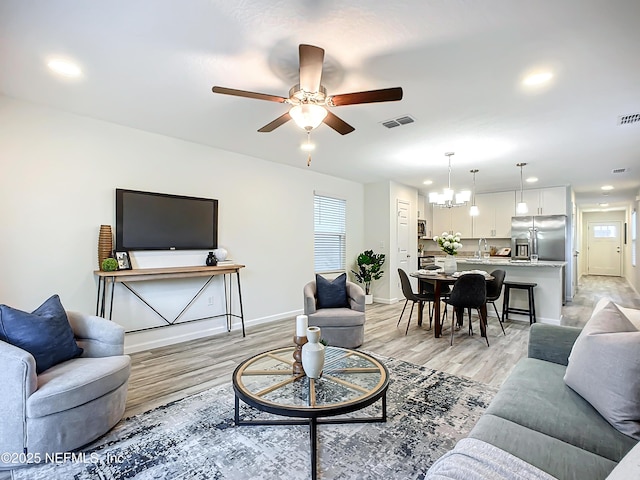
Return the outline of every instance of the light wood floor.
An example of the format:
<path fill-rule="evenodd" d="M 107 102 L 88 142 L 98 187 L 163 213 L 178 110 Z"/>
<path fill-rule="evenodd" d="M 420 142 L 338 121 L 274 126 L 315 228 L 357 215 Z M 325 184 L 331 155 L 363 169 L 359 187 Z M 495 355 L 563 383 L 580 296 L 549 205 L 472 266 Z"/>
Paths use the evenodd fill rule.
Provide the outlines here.
<path fill-rule="evenodd" d="M 405 332 L 409 309 L 405 312 L 400 327 L 395 327 L 404 302 L 392 305 L 375 304 L 367 307 L 367 320 L 365 326 L 365 344 L 360 348 L 379 355 L 395 357 L 416 364 L 498 386 L 502 383 L 518 360 L 526 355 L 529 324 L 520 322 L 505 322 L 506 335 L 502 334 L 498 321 L 494 316 L 489 318 L 489 348 L 480 334 L 477 319 L 474 315 L 474 336 L 469 336 L 466 328 L 454 332 L 454 346 L 449 345 L 449 326 L 445 327 L 444 336 L 436 340 L 428 327 L 428 317 L 422 327 L 417 326 L 417 314 L 415 310 L 407 336 Z M 244 339 L 238 331 L 138 353 L 132 354 L 132 370 L 125 416 L 131 416 L 229 381 L 234 368 L 247 357 L 270 349 L 291 344 L 295 326 L 293 318 L 247 328 L 247 335 Z M 573 302 L 563 308 L 563 323 L 580 326 L 588 319 L 594 306 L 602 296 L 608 296 L 624 306 L 640 308 L 640 298 L 621 277 L 582 277 L 578 293 Z"/>
<path fill-rule="evenodd" d="M 125 416 L 131 416 L 189 395 L 230 381 L 232 372 L 239 362 L 252 355 L 279 346 L 290 345 L 296 321 L 289 319 L 247 329 L 247 337 L 243 338 L 238 331 L 189 342 L 133 354 L 129 391 Z M 528 323 L 505 322 L 506 336 L 503 336 L 496 317 L 489 318 L 489 349 L 478 333 L 470 338 L 465 328 L 455 332 L 453 348 L 449 346 L 449 326 L 446 327 L 444 338 L 435 339 L 427 324 L 421 328 L 417 326 L 415 310 L 408 335 L 404 334 L 408 312 L 406 312 L 400 327 L 395 327 L 402 308 L 403 302 L 393 305 L 375 304 L 367 307 L 367 320 L 365 330 L 365 343 L 361 348 L 379 355 L 390 356 L 492 385 L 500 385 L 520 358 L 525 356 L 529 329 Z M 578 292 L 573 302 L 563 307 L 563 324 L 582 326 L 589 317 L 594 306 L 601 297 L 607 296 L 623 306 L 640 308 L 640 298 L 623 278 L 586 276 L 581 279 Z M 10 472 L 0 472 L 0 480 L 10 480 Z M 474 330 L 478 330 L 477 320 L 474 316 Z"/>

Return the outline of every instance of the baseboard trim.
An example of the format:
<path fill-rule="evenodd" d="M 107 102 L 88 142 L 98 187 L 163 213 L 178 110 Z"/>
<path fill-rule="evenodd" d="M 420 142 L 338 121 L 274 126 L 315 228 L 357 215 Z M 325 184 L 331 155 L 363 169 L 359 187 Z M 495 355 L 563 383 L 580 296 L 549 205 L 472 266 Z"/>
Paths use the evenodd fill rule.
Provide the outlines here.
<path fill-rule="evenodd" d="M 194 331 L 194 324 L 175 325 L 154 330 L 139 332 L 133 332 L 125 334 L 125 345 L 124 350 L 125 354 L 130 354 L 151 349 L 158 348 L 225 333 L 232 335 L 241 335 L 242 328 L 239 319 L 234 319 L 231 332 L 227 332 L 225 325 L 220 325 L 220 319 L 204 320 L 197 325 L 198 329 Z M 295 316 L 303 313 L 303 309 L 292 311 L 245 321 L 245 332 L 249 335 L 248 329 L 253 326 L 272 322 L 288 318 L 295 318 Z M 292 322 L 292 333 L 296 326 Z"/>
<path fill-rule="evenodd" d="M 398 299 L 396 298 L 388 298 L 374 297 L 374 303 L 389 304 L 394 304 L 398 302 Z"/>

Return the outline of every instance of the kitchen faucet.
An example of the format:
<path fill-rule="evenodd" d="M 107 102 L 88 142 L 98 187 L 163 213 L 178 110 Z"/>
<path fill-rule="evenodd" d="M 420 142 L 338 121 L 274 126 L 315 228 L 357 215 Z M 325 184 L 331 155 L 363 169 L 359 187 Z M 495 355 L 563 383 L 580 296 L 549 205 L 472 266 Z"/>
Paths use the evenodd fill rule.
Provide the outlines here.
<path fill-rule="evenodd" d="M 483 255 L 481 247 L 482 242 L 484 241 L 484 249 L 486 252 L 487 248 L 487 240 L 484 238 L 480 238 L 478 242 L 478 258 L 483 258 Z"/>

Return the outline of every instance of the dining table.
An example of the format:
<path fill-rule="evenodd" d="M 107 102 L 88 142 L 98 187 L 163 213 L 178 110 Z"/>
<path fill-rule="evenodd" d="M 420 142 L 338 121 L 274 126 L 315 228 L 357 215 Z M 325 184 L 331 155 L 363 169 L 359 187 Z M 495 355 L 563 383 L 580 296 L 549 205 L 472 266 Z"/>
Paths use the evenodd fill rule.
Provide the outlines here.
<path fill-rule="evenodd" d="M 435 272 L 429 271 L 428 273 L 414 272 L 409 275 L 418 279 L 419 285 L 419 290 L 421 293 L 425 290 L 424 283 L 432 284 L 434 288 L 434 299 L 433 316 L 435 320 L 433 329 L 435 338 L 439 338 L 442 333 L 442 326 L 440 320 L 440 306 L 442 295 L 444 289 L 454 284 L 460 275 L 460 271 L 450 275 L 439 272 Z M 481 318 L 480 325 L 481 336 L 485 338 L 486 334 L 487 310 L 485 302 L 479 309 Z M 418 325 L 422 325 L 422 308 L 418 308 Z M 484 274 L 486 282 L 494 279 L 494 277 L 488 274 Z M 462 325 L 463 316 L 461 313 L 458 318 L 458 324 Z M 476 272 L 480 274 L 485 272 Z"/>

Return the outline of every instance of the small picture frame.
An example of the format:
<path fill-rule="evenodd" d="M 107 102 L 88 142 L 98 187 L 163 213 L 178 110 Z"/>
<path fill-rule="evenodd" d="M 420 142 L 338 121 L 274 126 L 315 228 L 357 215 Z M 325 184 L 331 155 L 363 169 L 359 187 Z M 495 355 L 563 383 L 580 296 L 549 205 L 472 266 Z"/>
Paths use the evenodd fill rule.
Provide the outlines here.
<path fill-rule="evenodd" d="M 122 252 L 114 251 L 114 257 L 118 264 L 118 270 L 131 270 L 132 268 L 130 258 L 128 252 L 124 251 Z"/>

